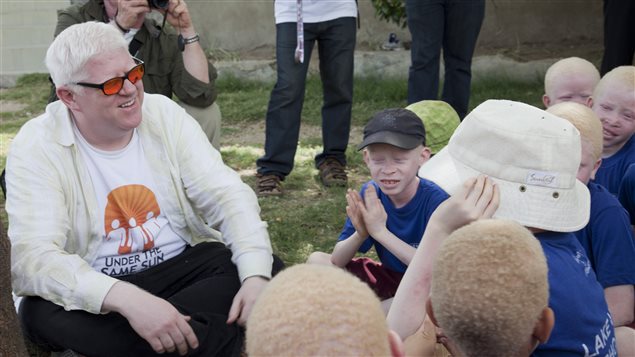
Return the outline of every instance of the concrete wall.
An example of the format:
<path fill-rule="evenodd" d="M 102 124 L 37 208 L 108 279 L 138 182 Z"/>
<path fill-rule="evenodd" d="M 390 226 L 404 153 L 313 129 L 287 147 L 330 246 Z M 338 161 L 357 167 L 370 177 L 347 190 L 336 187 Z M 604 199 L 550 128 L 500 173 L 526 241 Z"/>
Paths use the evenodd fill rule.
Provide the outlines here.
<path fill-rule="evenodd" d="M 602 0 L 486 0 L 486 13 L 478 44 L 495 47 L 513 47 L 528 43 L 538 44 L 545 43 L 557 44 L 584 40 L 601 43 L 603 34 L 603 23 Z"/>
<path fill-rule="evenodd" d="M 603 20 L 602 11 L 602 0 L 486 0 L 486 13 L 478 45 L 494 47 L 514 47 L 524 43 L 561 43 L 572 40 L 586 39 L 590 41 L 601 41 Z M 206 46 L 211 49 L 223 49 L 229 51 L 242 52 L 260 47 L 271 48 L 275 47 L 275 25 L 273 15 L 273 0 L 192 0 L 188 2 L 199 31 L 204 36 Z M 410 40 L 409 30 L 378 20 L 370 0 L 359 0 L 361 27 L 358 33 L 358 44 L 369 49 L 377 48 L 387 39 L 389 32 L 395 32 L 402 40 Z"/>
<path fill-rule="evenodd" d="M 56 22 L 56 9 L 68 6 L 69 1 L 43 0 L 0 0 L 0 75 L 4 76 L 34 72 L 45 72 L 44 60 L 45 52 L 53 38 L 53 33 Z"/>
<path fill-rule="evenodd" d="M 486 15 L 478 45 L 499 48 L 513 48 L 527 43 L 540 44 L 566 43 L 570 41 L 602 41 L 602 0 L 487 0 Z M 261 56 L 273 56 L 275 43 L 275 25 L 273 15 L 273 0 L 189 0 L 188 4 L 205 48 L 215 52 L 235 54 L 235 58 L 248 58 L 250 54 L 257 53 Z M 46 71 L 43 62 L 46 49 L 50 43 L 56 20 L 56 10 L 69 5 L 71 0 L 0 0 L 0 27 L 1 31 L 0 54 L 0 75 L 5 77 L 17 74 Z M 361 28 L 358 33 L 358 49 L 376 49 L 386 40 L 389 33 L 394 32 L 403 40 L 409 40 L 409 31 L 376 19 L 370 0 L 359 0 L 361 19 Z"/>

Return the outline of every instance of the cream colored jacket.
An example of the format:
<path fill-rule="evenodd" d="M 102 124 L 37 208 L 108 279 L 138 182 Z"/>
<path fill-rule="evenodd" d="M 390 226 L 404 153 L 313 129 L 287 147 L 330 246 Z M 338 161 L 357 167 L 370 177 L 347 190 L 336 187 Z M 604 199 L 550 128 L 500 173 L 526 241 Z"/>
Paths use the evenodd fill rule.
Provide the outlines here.
<path fill-rule="evenodd" d="M 6 207 L 9 217 L 9 237 L 12 243 L 11 262 L 13 289 L 18 296 L 36 295 L 51 301 L 69 310 L 79 309 L 98 314 L 105 296 L 117 279 L 93 270 L 90 263 L 95 259 L 100 242 L 100 221 L 97 217 L 97 201 L 87 168 L 78 151 L 68 110 L 60 100 L 48 105 L 44 114 L 27 122 L 20 130 L 11 145 L 7 161 L 7 194 Z M 238 174 L 224 164 L 219 153 L 209 143 L 198 123 L 168 97 L 145 93 L 143 107 L 143 120 L 137 129 L 145 154 L 157 184 L 157 198 L 173 229 L 192 244 L 204 241 L 222 241 L 232 250 L 232 260 L 237 266 L 241 280 L 254 275 L 271 277 L 272 252 L 266 225 L 259 217 L 260 208 L 253 190 L 242 182 Z"/>

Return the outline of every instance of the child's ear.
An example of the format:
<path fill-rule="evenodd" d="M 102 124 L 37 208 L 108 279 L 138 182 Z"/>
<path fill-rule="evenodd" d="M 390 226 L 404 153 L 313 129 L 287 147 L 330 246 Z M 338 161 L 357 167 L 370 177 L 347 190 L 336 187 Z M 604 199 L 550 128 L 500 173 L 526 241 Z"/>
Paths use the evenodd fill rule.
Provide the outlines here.
<path fill-rule="evenodd" d="M 423 165 L 423 164 L 429 160 L 431 156 L 431 152 L 429 148 L 424 146 L 423 146 L 421 151 L 420 154 L 421 161 L 419 166 Z"/>
<path fill-rule="evenodd" d="M 542 312 L 539 318 L 534 327 L 533 331 L 532 336 L 542 344 L 543 343 L 547 342 L 549 338 L 555 323 L 554 313 L 552 309 L 548 307 L 545 307 Z"/>
<path fill-rule="evenodd" d="M 362 148 L 363 159 L 366 165 L 368 166 L 369 164 L 369 156 L 368 151 L 365 147 L 363 150 Z"/>
<path fill-rule="evenodd" d="M 545 108 L 549 108 L 551 100 L 550 101 L 550 97 L 545 94 L 544 94 L 542 98 L 543 103 L 545 107 Z"/>
<path fill-rule="evenodd" d="M 594 98 L 591 97 L 587 98 L 587 100 L 586 105 L 590 108 L 594 107 L 593 106 L 593 99 Z"/>

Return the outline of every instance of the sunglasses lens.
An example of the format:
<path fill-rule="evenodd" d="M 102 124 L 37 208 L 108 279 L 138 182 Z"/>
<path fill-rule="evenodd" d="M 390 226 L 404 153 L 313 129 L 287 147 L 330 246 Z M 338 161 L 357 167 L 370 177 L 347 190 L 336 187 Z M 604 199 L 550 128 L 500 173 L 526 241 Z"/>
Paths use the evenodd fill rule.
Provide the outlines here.
<path fill-rule="evenodd" d="M 140 64 L 132 68 L 128 74 L 128 79 L 131 83 L 135 83 L 143 77 L 144 73 L 144 68 L 143 64 Z"/>
<path fill-rule="evenodd" d="M 103 84 L 103 90 L 106 95 L 112 95 L 116 94 L 122 89 L 124 80 L 121 78 L 114 78 L 110 80 L 109 80 Z"/>

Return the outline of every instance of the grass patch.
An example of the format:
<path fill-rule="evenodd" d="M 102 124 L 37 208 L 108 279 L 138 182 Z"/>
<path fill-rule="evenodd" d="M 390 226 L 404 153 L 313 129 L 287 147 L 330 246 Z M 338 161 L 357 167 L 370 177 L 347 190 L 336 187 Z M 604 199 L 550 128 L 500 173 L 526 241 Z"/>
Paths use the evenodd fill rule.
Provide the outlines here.
<path fill-rule="evenodd" d="M 505 99 L 523 102 L 535 106 L 539 108 L 543 108 L 542 97 L 544 93 L 544 89 L 542 81 L 538 79 L 530 82 L 514 81 L 499 79 L 483 79 L 472 84 L 472 88 L 469 109 L 471 110 L 478 105 L 488 99 Z"/>
<path fill-rule="evenodd" d="M 317 130 L 308 137 L 302 137 L 299 144 L 294 169 L 284 182 L 285 196 L 281 197 L 259 198 L 263 219 L 268 222 L 270 236 L 274 250 L 288 265 L 303 262 L 312 251 L 331 251 L 343 225 L 345 217 L 345 188 L 325 188 L 319 182 L 314 164 L 314 156 L 321 151 L 321 132 Z M 224 77 L 217 82 L 219 94 L 218 100 L 223 112 L 223 135 L 244 131 L 247 126 L 264 121 L 271 90 L 275 84 Z M 15 87 L 0 92 L 0 100 L 17 102 L 23 105 L 21 110 L 0 113 L 0 169 L 4 168 L 9 143 L 23 123 L 43 112 L 49 93 L 49 85 L 46 74 L 22 76 Z M 381 109 L 406 106 L 407 81 L 398 79 L 355 78 L 354 103 L 352 111 L 352 126 L 358 131 L 373 113 Z M 470 110 L 488 98 L 518 100 L 540 107 L 543 90 L 541 81 L 527 82 L 518 82 L 501 79 L 486 79 L 473 83 Z M 235 144 L 229 143 L 223 145 L 222 152 L 225 162 L 241 174 L 245 182 L 254 187 L 255 160 L 263 154 L 264 142 L 256 145 Z M 312 75 L 308 77 L 303 114 L 303 124 L 320 126 L 321 122 L 322 88 L 318 75 Z M 357 142 L 351 141 L 347 152 L 349 179 L 349 187 L 357 189 L 370 178 L 361 155 L 356 149 Z M 6 213 L 1 209 L 0 217 L 6 225 Z M 4 208 L 4 198 L 0 197 L 0 207 Z"/>

